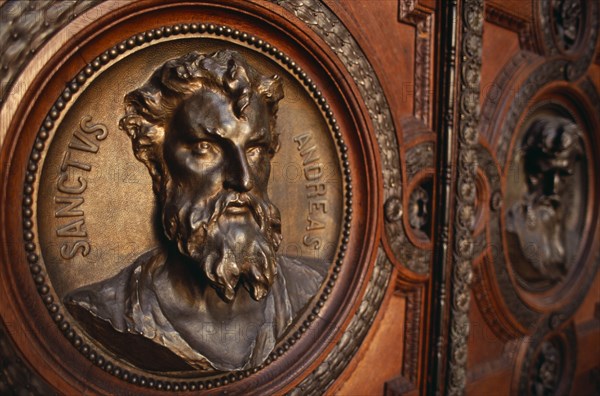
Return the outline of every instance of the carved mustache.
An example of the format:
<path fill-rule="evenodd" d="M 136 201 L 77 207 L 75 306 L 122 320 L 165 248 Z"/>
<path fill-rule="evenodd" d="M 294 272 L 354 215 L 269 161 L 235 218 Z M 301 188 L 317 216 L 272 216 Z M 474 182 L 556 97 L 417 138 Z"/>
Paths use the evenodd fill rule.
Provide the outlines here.
<path fill-rule="evenodd" d="M 555 208 L 561 206 L 561 198 L 560 194 L 552 194 L 550 195 L 542 195 L 538 197 L 535 201 L 535 203 L 539 205 L 552 206 Z"/>
<path fill-rule="evenodd" d="M 193 209 L 188 219 L 190 229 L 193 233 L 198 232 L 205 233 L 210 225 L 216 224 L 223 215 L 227 213 L 229 209 L 234 213 L 244 209 L 248 209 L 257 225 L 262 232 L 273 231 L 272 236 L 275 250 L 278 249 L 282 239 L 280 235 L 281 229 L 281 224 L 279 216 L 268 213 L 270 204 L 263 200 L 253 194 L 223 191 L 204 206 Z M 207 218 L 208 212 L 211 215 Z"/>

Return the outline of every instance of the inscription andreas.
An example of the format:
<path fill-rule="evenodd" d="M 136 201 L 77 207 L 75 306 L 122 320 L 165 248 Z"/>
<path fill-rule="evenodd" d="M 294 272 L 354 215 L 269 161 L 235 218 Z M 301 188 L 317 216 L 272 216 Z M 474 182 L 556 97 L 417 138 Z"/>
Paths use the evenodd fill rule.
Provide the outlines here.
<path fill-rule="evenodd" d="M 93 124 L 91 116 L 86 116 L 81 119 L 79 129 L 74 132 L 69 143 L 68 148 L 64 153 L 56 183 L 58 194 L 54 197 L 55 207 L 54 215 L 58 219 L 56 233 L 62 242 L 59 249 L 62 259 L 72 259 L 78 254 L 86 256 L 90 253 L 91 247 L 87 233 L 82 205 L 84 201 L 83 193 L 87 190 L 87 179 L 80 173 L 89 173 L 93 166 L 87 162 L 85 156 L 99 152 L 99 145 L 95 142 L 104 140 L 108 135 L 108 128 L 101 123 Z"/>
<path fill-rule="evenodd" d="M 321 248 L 323 243 L 322 238 L 316 235 L 318 231 L 325 229 L 325 219 L 322 217 L 327 213 L 328 205 L 326 198 L 327 188 L 323 179 L 324 171 L 322 162 L 320 162 L 320 158 L 315 141 L 310 133 L 296 135 L 293 139 L 302 158 L 303 174 L 306 181 L 305 187 L 307 196 L 308 208 L 307 224 L 305 229 L 308 233 L 303 238 L 303 243 L 307 246 L 309 246 L 316 250 Z"/>

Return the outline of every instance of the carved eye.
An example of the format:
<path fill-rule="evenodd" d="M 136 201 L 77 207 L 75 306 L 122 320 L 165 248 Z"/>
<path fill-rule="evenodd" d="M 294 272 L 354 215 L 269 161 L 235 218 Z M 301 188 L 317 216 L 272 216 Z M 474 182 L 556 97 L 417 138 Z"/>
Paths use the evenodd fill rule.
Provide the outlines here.
<path fill-rule="evenodd" d="M 214 153 L 217 151 L 215 145 L 207 141 L 200 141 L 194 145 L 193 150 L 192 148 L 193 153 L 197 155 L 204 156 L 209 154 Z"/>
<path fill-rule="evenodd" d="M 264 146 L 253 146 L 249 148 L 248 148 L 246 152 L 247 157 L 250 162 L 256 162 L 262 156 L 263 156 L 266 150 Z"/>

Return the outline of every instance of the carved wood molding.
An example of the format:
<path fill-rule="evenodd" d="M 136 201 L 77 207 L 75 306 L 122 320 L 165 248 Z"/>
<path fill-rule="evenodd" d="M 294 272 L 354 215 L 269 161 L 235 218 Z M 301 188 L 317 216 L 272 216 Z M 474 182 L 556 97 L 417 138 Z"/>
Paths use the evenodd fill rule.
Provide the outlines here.
<path fill-rule="evenodd" d="M 422 326 L 423 318 L 423 297 L 424 289 L 422 286 L 408 285 L 405 281 L 398 277 L 395 288 L 395 292 L 406 299 L 404 329 L 403 354 L 403 363 L 401 375 L 395 379 L 388 381 L 390 384 L 394 381 L 397 385 L 397 378 L 403 378 L 399 381 L 403 383 L 411 384 L 412 388 L 417 388 L 421 377 L 419 372 L 420 362 L 420 350 L 421 340 L 424 334 Z M 389 389 L 395 389 L 397 386 L 393 386 Z"/>
<path fill-rule="evenodd" d="M 52 395 L 56 394 L 50 386 L 30 367 L 28 362 L 23 357 L 16 349 L 11 340 L 6 327 L 0 318 L 0 394 L 13 395 L 13 394 L 44 395 Z"/>
<path fill-rule="evenodd" d="M 518 338 L 521 334 L 510 321 L 502 314 L 502 310 L 497 305 L 502 303 L 497 300 L 492 292 L 494 286 L 489 280 L 491 277 L 483 272 L 488 271 L 490 264 L 485 261 L 491 260 L 488 255 L 483 255 L 474 266 L 474 273 L 472 286 L 473 290 L 473 294 L 481 312 L 487 324 L 498 338 L 504 341 L 507 341 Z"/>
<path fill-rule="evenodd" d="M 399 0 L 399 21 L 409 24 L 415 27 L 415 70 L 414 79 L 415 83 L 414 112 L 414 116 L 423 122 L 428 126 L 431 126 L 430 104 L 431 66 L 431 53 L 433 36 L 434 14 L 433 10 L 424 5 L 417 0 Z"/>
<path fill-rule="evenodd" d="M 568 394 L 575 375 L 575 370 L 577 359 L 577 337 L 574 323 L 563 323 L 559 326 L 551 320 L 542 321 L 532 336 L 524 338 L 520 343 L 512 386 L 512 395 Z"/>
<path fill-rule="evenodd" d="M 524 91 L 523 88 L 526 84 L 519 85 L 518 78 L 519 74 L 540 60 L 540 57 L 533 53 L 526 51 L 519 51 L 516 55 L 511 58 L 502 68 L 494 80 L 492 87 L 493 91 L 489 91 L 482 106 L 480 125 L 480 129 L 482 136 L 491 144 L 495 144 L 502 136 L 498 133 L 501 129 L 495 126 L 503 121 L 502 115 L 504 104 L 513 101 L 519 103 L 526 103 L 526 98 L 523 98 Z"/>
<path fill-rule="evenodd" d="M 290 20 L 294 20 L 293 16 L 296 12 L 299 21 L 310 26 L 314 33 L 310 36 L 311 40 L 322 40 L 328 44 L 314 51 L 320 53 L 321 49 L 335 53 L 339 59 L 334 56 L 329 57 L 327 62 L 335 63 L 336 67 L 345 66 L 347 70 L 336 69 L 336 78 L 350 74 L 358 90 L 362 96 L 367 113 L 356 118 L 361 125 L 369 118 L 372 124 L 360 129 L 371 132 L 375 129 L 375 138 L 378 142 L 383 164 L 384 193 L 386 198 L 402 196 L 401 176 L 398 145 L 395 131 L 387 103 L 373 70 L 353 39 L 350 34 L 329 10 L 322 4 L 316 1 L 310 4 L 305 4 L 299 9 L 293 9 L 299 5 L 292 2 L 282 3 L 282 12 Z M 365 297 L 364 302 L 350 297 L 354 311 L 348 310 L 348 324 L 347 332 L 335 337 L 332 332 L 324 332 L 336 345 L 330 353 L 319 358 L 317 371 L 312 372 L 306 371 L 307 376 L 292 393 L 300 391 L 309 393 L 310 389 L 320 392 L 334 381 L 339 373 L 344 369 L 369 329 L 376 315 L 390 280 L 392 266 L 383 249 L 380 249 L 377 256 L 369 249 L 362 252 L 364 263 L 371 263 L 369 278 L 365 278 L 365 285 L 354 289 L 352 293 L 358 293 Z M 36 300 L 42 310 L 47 309 L 53 316 L 43 318 L 48 321 L 56 320 L 60 331 L 53 327 L 54 333 L 61 337 L 63 332 L 70 341 L 62 340 L 67 346 L 71 342 L 76 348 L 80 348 L 85 357 L 94 363 L 90 367 L 90 382 L 95 381 L 96 390 L 105 385 L 98 385 L 99 381 L 106 380 L 107 385 L 116 388 L 144 385 L 149 390 L 174 390 L 199 389 L 200 385 L 205 389 L 223 386 L 238 386 L 232 382 L 238 382 L 256 372 L 244 372 L 234 377 L 222 377 L 217 379 L 201 380 L 195 382 L 172 380 L 156 380 L 157 376 L 150 378 L 140 377 L 115 366 L 112 361 L 106 359 L 111 357 L 109 353 L 103 355 L 85 345 L 69 325 L 63 311 L 58 311 L 59 302 L 46 283 L 46 274 L 41 271 L 37 261 L 39 256 L 21 251 L 23 266 L 15 266 L 28 272 L 27 263 L 29 263 L 35 281 L 42 279 L 38 284 L 38 290 L 44 297 L 43 302 Z M 165 35 L 185 33 L 199 29 L 199 24 L 191 25 L 186 23 L 149 30 L 140 30 L 141 33 L 122 43 L 123 48 L 128 47 L 130 40 L 135 47 L 138 39 L 145 45 L 149 42 Z M 119 54 L 121 50 L 117 44 L 112 43 L 107 47 L 103 47 L 100 53 L 96 47 L 90 51 L 93 55 L 87 68 L 96 69 L 95 62 L 101 67 Z M 30 251 L 30 238 L 31 210 L 27 210 L 32 202 L 32 190 L 28 184 L 23 188 L 26 196 L 24 225 L 27 229 L 23 235 L 26 249 Z M 78 78 L 86 81 L 86 68 L 72 80 L 72 75 L 68 77 L 69 84 L 66 88 L 60 87 L 63 97 L 67 101 L 82 87 L 74 83 L 81 83 Z M 273 45 L 255 37 L 247 38 L 248 44 L 267 54 L 277 55 Z M 321 95 L 326 96 L 318 90 L 304 71 L 289 58 L 287 63 L 303 81 L 308 88 L 313 86 L 312 91 Z M 234 35 L 242 37 L 242 33 L 227 26 L 208 24 L 206 28 L 223 37 Z M 274 12 L 270 5 L 261 4 L 257 7 L 256 2 L 240 5 L 249 9 L 249 14 L 259 9 L 264 12 Z M 25 147 L 20 149 L 19 158 L 31 154 L 32 163 L 36 164 L 40 157 L 37 146 L 44 147 L 37 144 L 35 149 L 28 153 Z M 333 129 L 337 123 L 333 118 L 333 113 L 329 107 L 328 103 L 323 97 L 320 103 L 324 114 L 329 114 L 329 122 Z M 317 320 L 323 312 L 315 306 L 313 310 L 306 312 L 306 323 Z M 65 352 L 69 355 L 65 363 L 82 360 L 88 364 L 85 359 L 78 355 L 76 350 L 68 351 L 65 347 Z M 33 166 L 29 166 L 29 174 L 26 165 L 22 167 L 23 176 L 32 183 L 30 176 L 35 176 L 35 170 Z M 277 356 L 269 357 L 269 362 L 265 366 L 283 360 L 279 357 L 285 354 L 282 348 Z M 31 136 L 31 145 L 44 141 L 48 138 L 48 134 L 42 132 L 34 144 L 35 136 Z M 348 184 L 352 184 L 353 177 L 357 174 L 347 171 L 344 177 Z M 293 379 L 288 378 L 287 384 L 277 381 L 273 386 L 288 386 L 288 391 L 292 385 Z M 32 291 L 34 296 L 36 287 L 29 278 L 29 284 L 24 279 L 18 281 L 26 283 Z M 217 3 L 206 2 L 199 5 L 217 8 L 223 6 Z M 176 3 L 170 4 L 161 4 L 158 1 L 157 8 L 166 7 L 177 7 Z M 331 272 L 332 280 L 336 279 L 340 269 Z M 344 149 L 344 153 L 339 155 L 348 163 L 348 155 Z M 348 211 L 345 215 L 346 222 L 353 218 Z M 374 154 L 370 159 L 373 163 L 371 169 L 379 169 L 374 164 Z M 374 207 L 380 208 L 381 202 L 375 199 Z M 130 8 L 141 7 L 140 3 L 133 3 Z M 309 327 L 303 323 L 298 323 L 300 329 Z M 361 100 L 360 96 L 352 96 L 352 101 Z M 370 147 L 377 147 L 367 137 Z M 345 251 L 346 242 L 343 242 L 341 251 Z M 341 253 L 340 259 L 347 253 L 352 256 L 351 252 Z M 181 12 L 178 16 L 186 18 L 185 13 Z M 347 228 L 345 236 L 347 242 L 349 233 Z M 341 260 L 332 266 L 341 266 Z M 185 4 L 190 7 L 196 7 L 196 4 Z M 341 132 L 336 128 L 337 135 L 341 136 Z M 326 23 L 321 23 L 321 18 L 325 18 Z M 341 84 L 346 87 L 350 85 L 345 82 Z M 374 196 L 381 198 L 377 191 Z M 335 73 L 325 73 L 329 77 Z M 123 17 L 125 10 L 118 16 Z M 383 176 L 377 175 L 373 180 Z M 325 299 L 320 303 L 326 305 Z M 264 374 L 260 381 L 266 379 Z M 52 120 L 51 111 L 48 115 Z M 257 379 L 262 375 L 258 372 Z M 380 224 L 374 221 L 370 224 Z M 280 58 L 285 59 L 284 53 Z M 138 29 L 132 25 L 131 29 Z M 328 290 L 333 286 L 326 286 Z M 298 34 L 299 29 L 293 32 Z M 284 9 L 291 12 L 283 12 Z M 335 84 L 329 84 L 332 88 Z M 93 367 L 97 365 L 100 369 Z M 94 59 L 97 53 L 98 57 Z M 48 107 L 52 106 L 51 102 Z"/>
<path fill-rule="evenodd" d="M 519 17 L 491 4 L 486 4 L 485 11 L 485 19 L 489 22 L 504 28 L 518 33 L 520 45 L 522 49 L 530 51 L 535 51 L 536 49 L 535 43 L 533 39 L 532 26 L 528 20 Z"/>
<path fill-rule="evenodd" d="M 457 131 L 458 151 L 456 182 L 457 197 L 455 202 L 454 215 L 453 259 L 450 294 L 451 307 L 449 321 L 448 350 L 448 373 L 446 379 L 447 393 L 451 395 L 464 394 L 466 383 L 466 370 L 467 342 L 469 331 L 469 323 L 470 285 L 472 277 L 473 237 L 475 222 L 476 149 L 478 141 L 478 127 L 480 115 L 479 101 L 484 8 L 483 0 L 472 0 L 463 2 L 461 12 L 461 24 L 462 28 L 459 74 L 460 87 L 457 87 L 458 109 Z"/>

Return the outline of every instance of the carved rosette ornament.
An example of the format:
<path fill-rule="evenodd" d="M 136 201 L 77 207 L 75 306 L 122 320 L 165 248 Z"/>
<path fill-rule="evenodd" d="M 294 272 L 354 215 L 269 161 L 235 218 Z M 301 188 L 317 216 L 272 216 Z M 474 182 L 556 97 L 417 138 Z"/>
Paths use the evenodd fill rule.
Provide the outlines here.
<path fill-rule="evenodd" d="M 402 195 L 397 142 L 388 106 L 372 69 L 349 33 L 319 1 L 306 5 L 290 23 L 293 1 L 274 12 L 249 3 L 228 8 L 220 4 L 157 3 L 151 10 L 144 3 L 100 5 L 95 19 L 86 14 L 68 29 L 88 32 L 52 46 L 54 53 L 48 53 L 47 83 L 23 93 L 22 104 L 2 108 L 4 120 L 23 115 L 26 125 L 14 124 L 2 133 L 29 151 L 16 154 L 6 177 L 25 180 L 20 200 L 23 243 L 20 252 L 11 247 L 11 257 L 20 264 L 1 268 L 12 306 L 5 308 L 36 331 L 45 327 L 57 356 L 67 356 L 43 373 L 70 372 L 63 384 L 76 393 L 82 374 L 91 392 L 108 387 L 118 393 L 150 389 L 172 391 L 218 390 L 237 393 L 251 385 L 256 392 L 317 393 L 330 386 L 348 363 L 371 326 L 391 278 L 392 265 L 377 241 L 365 241 L 360 235 L 373 234 L 379 223 L 375 208 L 357 206 L 353 198 L 378 189 L 372 184 L 384 178 L 387 223 L 401 223 Z M 284 32 L 291 23 L 310 26 L 347 68 L 342 77 L 361 89 L 368 81 L 370 89 L 363 92 L 364 108 L 340 99 L 350 93 L 330 80 L 332 64 L 317 45 L 311 53 L 289 34 L 276 34 L 256 23 L 266 13 Z M 348 147 L 345 139 L 364 141 L 374 131 L 386 162 L 383 175 L 373 175 L 375 151 Z M 143 14 L 149 12 L 168 15 L 181 23 L 155 27 Z M 324 17 L 336 22 L 336 38 L 316 27 L 313 20 Z M 33 301 L 39 324 L 23 313 L 22 301 Z M 38 353 L 45 341 L 39 340 L 19 348 Z M 370 119 L 373 123 L 359 128 L 355 119 Z M 16 226 L 3 209 L 8 228 Z M 303 380 L 294 387 L 299 368 Z M 318 361 L 316 371 L 305 370 Z M 359 288 L 352 278 L 366 284 Z M 100 369 L 86 366 L 86 359 Z"/>

